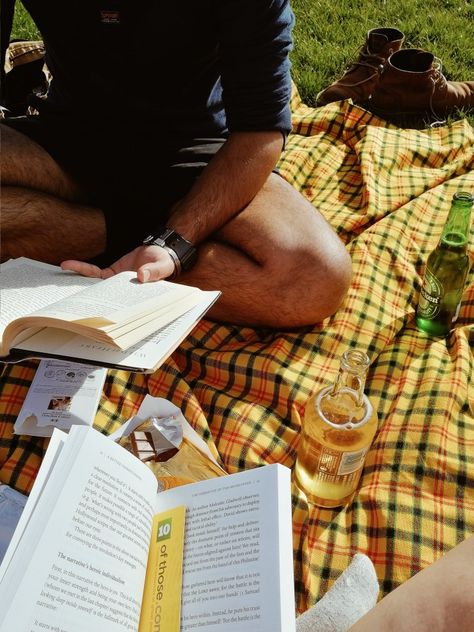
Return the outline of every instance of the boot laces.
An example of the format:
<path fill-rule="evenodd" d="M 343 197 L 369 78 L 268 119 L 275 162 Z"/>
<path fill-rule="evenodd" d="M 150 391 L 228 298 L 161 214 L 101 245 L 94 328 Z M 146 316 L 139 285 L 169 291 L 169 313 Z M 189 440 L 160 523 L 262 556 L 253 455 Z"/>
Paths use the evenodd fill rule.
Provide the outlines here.
<path fill-rule="evenodd" d="M 351 63 L 346 73 L 348 73 L 359 67 L 367 67 L 374 71 L 365 78 L 359 81 L 350 83 L 339 81 L 339 85 L 347 87 L 354 87 L 365 83 L 371 80 L 375 77 L 380 76 L 385 62 L 385 58 L 373 53 L 367 50 L 367 52 L 360 52 L 359 59 Z M 388 53 L 391 54 L 391 49 Z"/>
<path fill-rule="evenodd" d="M 446 119 L 440 118 L 438 114 L 434 108 L 433 101 L 437 88 L 442 88 L 447 85 L 447 81 L 442 71 L 442 63 L 439 58 L 435 57 L 432 63 L 433 74 L 430 77 L 432 84 L 430 99 L 429 103 L 430 109 L 436 120 L 429 126 L 434 127 L 439 126 L 446 123 Z"/>

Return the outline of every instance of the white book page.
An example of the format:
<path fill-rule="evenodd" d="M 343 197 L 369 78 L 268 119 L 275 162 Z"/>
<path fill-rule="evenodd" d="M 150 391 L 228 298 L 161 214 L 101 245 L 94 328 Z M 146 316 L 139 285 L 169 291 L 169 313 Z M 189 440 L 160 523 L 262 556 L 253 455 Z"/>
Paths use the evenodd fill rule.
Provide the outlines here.
<path fill-rule="evenodd" d="M 7 324 L 17 318 L 25 316 L 50 304 L 61 299 L 68 297 L 84 288 L 96 284 L 100 280 L 83 277 L 78 275 L 65 273 L 59 267 L 41 263 L 25 258 L 10 260 L 0 266 L 0 334 L 1 336 Z"/>
<path fill-rule="evenodd" d="M 16 345 L 15 348 L 33 352 L 47 353 L 65 357 L 92 361 L 99 364 L 149 371 L 155 370 L 161 365 L 186 337 L 209 307 L 218 298 L 220 292 L 202 292 L 203 300 L 195 307 L 165 326 L 123 351 L 62 330 L 49 331 L 45 329 Z"/>
<path fill-rule="evenodd" d="M 35 311 L 34 316 L 45 316 L 69 321 L 102 318 L 111 323 L 120 323 L 147 313 L 165 308 L 175 300 L 193 293 L 199 293 L 198 289 L 187 286 L 161 281 L 146 283 L 141 283 L 137 280 L 135 271 L 126 271 L 101 281 L 99 285 L 89 287 L 69 297 L 65 300 L 60 300 L 48 306 Z"/>
<path fill-rule="evenodd" d="M 181 632 L 198 629 L 203 632 L 292 632 L 295 628 L 295 610 L 293 577 L 290 480 L 290 470 L 277 464 L 246 471 L 232 476 L 213 479 L 172 489 L 157 495 L 156 512 L 183 504 L 187 507 L 184 557 Z"/>
<path fill-rule="evenodd" d="M 55 429 L 49 443 L 48 448 L 42 461 L 36 479 L 14 533 L 1 564 L 0 569 L 0 584 L 14 554 L 21 538 L 53 468 L 59 455 L 67 435 L 62 431 Z"/>
<path fill-rule="evenodd" d="M 163 281 L 148 283 L 139 283 L 134 272 L 123 272 L 106 280 L 92 279 L 62 270 L 56 266 L 51 266 L 23 258 L 7 262 L 1 266 L 0 334 L 14 346 L 28 335 L 14 324 L 7 327 L 13 321 L 24 316 L 55 319 L 68 323 L 76 322 L 95 327 L 102 327 L 143 318 L 145 322 L 157 318 L 160 311 L 170 312 L 163 322 L 148 327 L 125 338 L 121 348 L 125 349 L 198 303 L 201 290 L 197 288 Z M 26 323 L 28 327 L 39 326 L 35 321 Z M 46 324 L 54 327 L 53 321 Z"/>
<path fill-rule="evenodd" d="M 38 631 L 47 629 L 71 632 L 122 632 L 138 629 L 140 610 L 148 552 L 154 501 L 157 484 L 153 473 L 131 454 L 92 428 L 73 426 L 54 468 L 31 517 L 0 585 L 0 629 Z"/>
<path fill-rule="evenodd" d="M 106 332 L 113 336 L 114 342 L 123 350 L 129 349 L 131 345 L 137 343 L 147 336 L 154 334 L 157 330 L 165 326 L 198 305 L 202 299 L 202 293 L 200 290 L 182 298 L 178 297 L 175 301 L 167 306 L 163 306 L 162 309 L 150 312 L 150 316 L 145 323 L 143 318 L 138 325 L 134 320 L 129 327 L 129 332 L 126 327 L 118 327 L 111 331 Z"/>
<path fill-rule="evenodd" d="M 2 561 L 11 541 L 27 501 L 27 496 L 21 493 L 4 483 L 0 482 L 0 565 Z"/>

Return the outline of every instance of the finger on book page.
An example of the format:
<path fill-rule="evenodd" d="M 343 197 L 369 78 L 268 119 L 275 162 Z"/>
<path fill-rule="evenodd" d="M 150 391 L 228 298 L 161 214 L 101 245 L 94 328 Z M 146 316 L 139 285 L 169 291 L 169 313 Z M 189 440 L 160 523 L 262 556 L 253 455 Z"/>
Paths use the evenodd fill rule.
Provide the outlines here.
<path fill-rule="evenodd" d="M 83 276 L 106 279 L 114 275 L 115 273 L 111 267 L 102 269 L 93 264 L 81 261 L 73 260 L 66 260 L 61 263 L 61 269 L 75 272 Z"/>

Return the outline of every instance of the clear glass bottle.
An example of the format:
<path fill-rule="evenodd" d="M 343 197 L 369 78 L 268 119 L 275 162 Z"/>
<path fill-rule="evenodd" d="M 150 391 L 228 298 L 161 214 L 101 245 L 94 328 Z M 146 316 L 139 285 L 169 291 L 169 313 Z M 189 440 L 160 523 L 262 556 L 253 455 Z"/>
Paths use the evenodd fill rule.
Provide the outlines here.
<path fill-rule="evenodd" d="M 323 507 L 338 507 L 349 502 L 358 485 L 366 457 L 377 428 L 377 414 L 364 392 L 366 376 L 370 361 L 367 354 L 359 350 L 347 350 L 342 356 L 338 375 L 334 383 L 316 392 L 307 402 L 303 422 L 303 430 L 294 471 L 294 479 L 296 484 L 306 495 L 308 502 Z"/>
<path fill-rule="evenodd" d="M 445 336 L 452 328 L 458 317 L 463 291 L 470 264 L 467 249 L 469 238 L 471 212 L 474 201 L 473 195 L 465 192 L 458 192 L 453 197 L 451 208 L 438 245 L 430 254 L 427 260 L 416 315 L 416 324 L 419 329 L 433 336 Z"/>

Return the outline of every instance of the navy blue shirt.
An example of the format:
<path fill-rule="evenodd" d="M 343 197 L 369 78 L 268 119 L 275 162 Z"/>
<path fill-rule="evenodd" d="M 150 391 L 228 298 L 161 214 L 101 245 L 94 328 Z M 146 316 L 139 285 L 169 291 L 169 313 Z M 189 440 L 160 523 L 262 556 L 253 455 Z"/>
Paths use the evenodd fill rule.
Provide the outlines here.
<path fill-rule="evenodd" d="M 145 124 L 158 124 L 164 132 L 188 136 L 215 136 L 234 131 L 279 130 L 286 135 L 291 129 L 289 105 L 291 89 L 289 53 L 291 49 L 291 31 L 294 17 L 287 0 L 165 0 L 22 0 L 44 38 L 47 54 L 46 60 L 53 77 L 45 110 L 93 118 L 104 117 L 104 125 L 110 117 L 131 117 Z"/>

